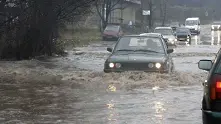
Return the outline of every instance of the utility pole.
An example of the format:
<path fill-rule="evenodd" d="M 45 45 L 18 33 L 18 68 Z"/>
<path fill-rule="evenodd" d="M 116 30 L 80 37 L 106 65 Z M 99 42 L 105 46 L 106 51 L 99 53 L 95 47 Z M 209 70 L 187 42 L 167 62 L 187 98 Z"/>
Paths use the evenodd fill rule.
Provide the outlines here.
<path fill-rule="evenodd" d="M 120 20 L 121 26 L 123 23 L 123 2 L 125 1 L 121 0 L 120 2 L 122 2 L 120 4 L 121 8 L 120 6 L 121 11 L 121 15 Z"/>
<path fill-rule="evenodd" d="M 145 1 L 144 3 L 145 0 L 141 0 L 141 32 L 145 31 L 144 30 L 145 25 L 144 22 L 144 15 L 143 11 L 146 9 L 144 9 L 144 5 Z"/>
<path fill-rule="evenodd" d="M 149 0 L 149 8 L 150 14 L 148 15 L 149 25 L 150 30 L 152 27 L 152 6 L 153 8 L 152 0 Z"/>
<path fill-rule="evenodd" d="M 151 20 L 152 22 L 152 0 L 141 0 L 142 15 L 142 26 L 146 28 L 148 24 L 148 28 L 151 29 L 152 24 Z M 147 23 L 148 21 L 149 23 L 150 24 Z"/>

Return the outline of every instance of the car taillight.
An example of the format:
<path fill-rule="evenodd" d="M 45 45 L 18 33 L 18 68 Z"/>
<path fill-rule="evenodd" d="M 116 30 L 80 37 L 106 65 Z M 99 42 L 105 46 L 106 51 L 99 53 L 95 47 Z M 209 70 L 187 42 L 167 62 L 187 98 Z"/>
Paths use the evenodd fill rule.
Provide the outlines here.
<path fill-rule="evenodd" d="M 221 75 L 217 75 L 217 74 L 213 76 L 211 84 L 211 89 L 210 98 L 213 100 L 220 99 L 221 101 Z"/>

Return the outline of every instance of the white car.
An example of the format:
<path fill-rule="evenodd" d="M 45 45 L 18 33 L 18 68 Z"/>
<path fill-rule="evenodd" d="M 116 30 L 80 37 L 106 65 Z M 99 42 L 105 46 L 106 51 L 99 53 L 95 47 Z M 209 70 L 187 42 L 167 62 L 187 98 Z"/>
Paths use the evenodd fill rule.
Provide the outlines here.
<path fill-rule="evenodd" d="M 191 34 L 200 34 L 201 27 L 200 26 L 200 21 L 199 17 L 193 17 L 191 18 L 187 18 L 185 22 L 185 27 L 190 29 Z"/>
<path fill-rule="evenodd" d="M 221 30 L 221 21 L 216 21 L 214 22 L 213 22 L 212 26 L 211 24 L 211 29 L 212 31 Z"/>
<path fill-rule="evenodd" d="M 156 27 L 154 31 L 154 33 L 158 33 L 162 34 L 163 38 L 167 40 L 168 45 L 175 45 L 177 40 L 174 33 L 172 28 L 170 27 Z"/>

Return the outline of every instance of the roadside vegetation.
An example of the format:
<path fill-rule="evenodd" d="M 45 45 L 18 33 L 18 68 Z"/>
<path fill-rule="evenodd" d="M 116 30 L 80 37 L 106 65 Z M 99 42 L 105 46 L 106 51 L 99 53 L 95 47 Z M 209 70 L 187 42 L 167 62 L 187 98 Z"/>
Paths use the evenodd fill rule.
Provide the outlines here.
<path fill-rule="evenodd" d="M 101 38 L 101 33 L 99 29 L 99 28 L 80 27 L 78 28 L 70 29 L 66 29 L 60 32 L 60 36 L 59 40 L 65 41 L 64 42 L 65 44 L 64 45 L 66 49 L 70 49 L 77 46 L 81 46 L 88 45 L 88 44 L 94 42 L 103 40 Z"/>
<path fill-rule="evenodd" d="M 11 0 L 1 0 L 0 3 L 0 59 L 11 59 L 13 58 L 17 60 L 28 59 L 41 55 L 46 55 L 51 56 L 55 53 L 62 53 L 62 47 L 64 43 L 59 39 L 59 29 L 63 27 L 67 21 L 73 21 L 76 25 L 80 21 L 82 17 L 86 16 L 90 11 L 91 7 L 93 4 L 94 0 L 15 0 L 17 1 Z"/>

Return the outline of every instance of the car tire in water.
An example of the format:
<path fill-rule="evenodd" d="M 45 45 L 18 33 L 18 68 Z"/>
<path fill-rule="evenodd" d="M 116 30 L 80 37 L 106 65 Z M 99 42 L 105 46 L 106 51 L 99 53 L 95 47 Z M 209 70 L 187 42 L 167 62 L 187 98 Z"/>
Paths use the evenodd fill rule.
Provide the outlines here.
<path fill-rule="evenodd" d="M 101 39 L 104 41 L 108 40 L 104 37 Z"/>
<path fill-rule="evenodd" d="M 111 72 L 104 69 L 103 72 L 105 73 L 109 73 Z"/>
<path fill-rule="evenodd" d="M 208 115 L 206 115 L 206 112 L 205 114 L 203 110 L 206 110 L 206 106 L 205 99 L 203 97 L 202 104 L 202 120 L 203 124 L 208 124 Z"/>
<path fill-rule="evenodd" d="M 202 120 L 203 122 L 201 123 L 205 124 L 209 124 L 209 119 L 207 114 L 202 111 Z"/>
<path fill-rule="evenodd" d="M 207 110 L 206 103 L 205 104 L 205 99 L 202 100 L 202 120 L 203 124 L 220 124 L 221 122 L 221 120 L 213 117 L 208 113 L 204 112 L 203 110 Z"/>

